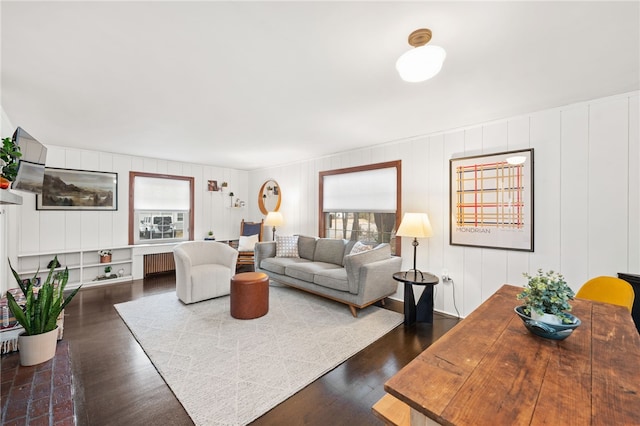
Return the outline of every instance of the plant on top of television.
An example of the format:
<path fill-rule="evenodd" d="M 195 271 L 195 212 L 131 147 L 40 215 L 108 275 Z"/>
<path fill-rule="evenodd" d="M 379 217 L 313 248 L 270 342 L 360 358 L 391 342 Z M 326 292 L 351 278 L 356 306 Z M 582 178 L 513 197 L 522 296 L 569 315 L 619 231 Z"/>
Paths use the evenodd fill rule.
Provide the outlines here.
<path fill-rule="evenodd" d="M 22 155 L 20 151 L 20 148 L 12 138 L 3 138 L 2 142 L 2 146 L 0 146 L 0 164 L 1 168 L 0 177 L 4 178 L 12 182 L 15 180 L 18 170 L 19 159 Z"/>

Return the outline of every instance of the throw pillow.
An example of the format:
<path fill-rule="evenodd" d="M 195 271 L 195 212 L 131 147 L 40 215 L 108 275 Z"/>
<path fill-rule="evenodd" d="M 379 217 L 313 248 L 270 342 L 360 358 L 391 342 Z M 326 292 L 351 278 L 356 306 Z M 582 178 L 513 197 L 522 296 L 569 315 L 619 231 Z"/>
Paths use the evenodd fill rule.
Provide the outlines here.
<path fill-rule="evenodd" d="M 280 236 L 276 235 L 276 257 L 284 257 L 297 258 L 299 257 L 298 248 L 298 235 L 290 236 Z"/>
<path fill-rule="evenodd" d="M 238 247 L 238 251 L 254 251 L 255 244 L 259 241 L 259 234 L 255 234 L 257 235 L 245 236 L 240 236 L 239 241 Z"/>
<path fill-rule="evenodd" d="M 367 251 L 374 249 L 371 245 L 367 245 L 359 241 L 357 242 L 356 242 L 349 254 L 355 254 Z"/>

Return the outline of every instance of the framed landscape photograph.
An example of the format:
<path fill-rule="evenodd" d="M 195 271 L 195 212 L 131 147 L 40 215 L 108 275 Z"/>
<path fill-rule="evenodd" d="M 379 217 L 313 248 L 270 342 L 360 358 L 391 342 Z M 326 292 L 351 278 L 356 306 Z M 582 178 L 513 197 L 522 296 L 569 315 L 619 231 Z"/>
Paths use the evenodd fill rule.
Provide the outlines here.
<path fill-rule="evenodd" d="M 450 245 L 456 245 L 525 251 L 534 251 L 533 232 L 534 228 L 533 207 L 533 149 L 514 151 L 450 159 Z"/>
<path fill-rule="evenodd" d="M 45 167 L 42 195 L 36 195 L 36 210 L 117 210 L 117 173 L 54 168 Z"/>

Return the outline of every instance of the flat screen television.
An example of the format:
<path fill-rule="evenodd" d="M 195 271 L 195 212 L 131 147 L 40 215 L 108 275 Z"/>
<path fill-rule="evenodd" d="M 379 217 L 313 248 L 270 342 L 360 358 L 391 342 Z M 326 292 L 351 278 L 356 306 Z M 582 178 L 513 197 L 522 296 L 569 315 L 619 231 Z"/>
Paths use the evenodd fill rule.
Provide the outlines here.
<path fill-rule="evenodd" d="M 22 155 L 19 160 L 17 176 L 12 185 L 12 189 L 41 194 L 43 186 L 47 148 L 39 142 L 23 129 L 19 126 L 13 134 L 13 140 L 19 147 Z"/>

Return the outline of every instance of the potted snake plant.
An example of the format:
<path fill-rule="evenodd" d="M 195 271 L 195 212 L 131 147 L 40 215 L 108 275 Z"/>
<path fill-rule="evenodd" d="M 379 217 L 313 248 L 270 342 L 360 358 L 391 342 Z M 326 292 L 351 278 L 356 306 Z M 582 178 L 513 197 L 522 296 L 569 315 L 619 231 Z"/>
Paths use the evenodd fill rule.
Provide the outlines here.
<path fill-rule="evenodd" d="M 55 272 L 55 266 L 58 260 L 56 255 L 45 281 L 41 286 L 34 286 L 38 272 L 30 279 L 23 281 L 9 262 L 11 271 L 25 298 L 24 306 L 19 305 L 13 295 L 7 291 L 6 295 L 9 308 L 18 322 L 25 330 L 18 336 L 18 346 L 21 365 L 26 366 L 35 365 L 47 361 L 55 356 L 58 332 L 57 320 L 64 308 L 73 298 L 81 287 L 74 289 L 65 299 L 64 291 L 69 275 L 68 267 L 61 272 Z"/>

